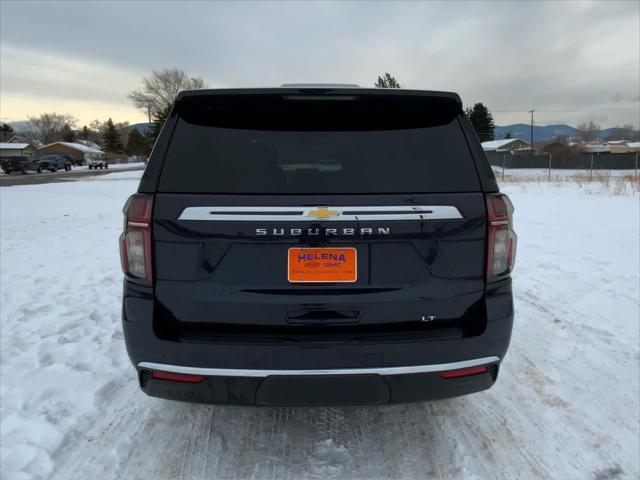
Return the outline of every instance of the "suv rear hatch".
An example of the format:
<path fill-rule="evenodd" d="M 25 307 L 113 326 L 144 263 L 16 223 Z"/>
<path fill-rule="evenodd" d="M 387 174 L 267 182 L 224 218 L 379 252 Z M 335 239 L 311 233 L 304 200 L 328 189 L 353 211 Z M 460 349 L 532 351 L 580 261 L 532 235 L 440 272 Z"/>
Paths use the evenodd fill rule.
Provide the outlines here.
<path fill-rule="evenodd" d="M 485 201 L 478 175 L 461 123 L 461 108 L 458 96 L 404 92 L 353 90 L 334 95 L 316 91 L 269 93 L 188 94 L 180 98 L 172 111 L 170 137 L 155 190 L 153 221 L 155 328 L 159 337 L 185 341 L 298 339 L 331 340 L 389 339 L 391 335 L 460 336 L 477 334 L 485 328 L 485 258 L 487 225 Z M 313 266 L 319 262 L 338 269 L 314 282 L 293 269 L 306 263 Z M 354 272 L 345 272 L 339 255 L 355 256 Z M 292 250 L 304 248 L 337 250 Z"/>

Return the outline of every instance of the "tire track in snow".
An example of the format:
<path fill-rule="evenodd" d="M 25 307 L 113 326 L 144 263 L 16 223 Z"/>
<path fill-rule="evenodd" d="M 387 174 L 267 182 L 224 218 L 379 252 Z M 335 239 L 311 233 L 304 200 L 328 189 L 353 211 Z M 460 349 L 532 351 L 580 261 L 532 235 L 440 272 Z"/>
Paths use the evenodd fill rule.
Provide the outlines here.
<path fill-rule="evenodd" d="M 69 480 L 90 478 L 121 479 L 288 478 L 432 478 L 437 479 L 476 478 L 481 479 L 554 478 L 553 473 L 542 462 L 563 461 L 554 451 L 556 459 L 540 458 L 529 443 L 533 440 L 510 427 L 519 424 L 517 399 L 497 395 L 479 394 L 468 398 L 413 405 L 321 409 L 220 407 L 182 404 L 145 398 L 129 389 L 129 395 L 121 395 L 116 418 L 103 417 L 79 436 L 69 440 L 55 458 L 59 467 L 51 478 Z M 551 425 L 539 417 L 536 427 L 542 438 Z M 613 459 L 605 465 L 616 464 Z"/>
<path fill-rule="evenodd" d="M 358 478 L 509 479 L 513 478 L 636 479 L 640 471 L 638 429 L 637 266 L 637 250 L 638 229 L 627 221 L 637 209 L 637 200 L 585 195 L 560 188 L 513 197 L 519 212 L 519 265 L 514 278 L 517 311 L 512 346 L 493 389 L 464 398 L 422 404 L 339 408 L 263 408 L 190 405 L 148 398 L 138 390 L 133 372 L 126 362 L 119 323 L 120 272 L 113 252 L 94 248 L 99 245 L 115 246 L 121 223 L 119 212 L 113 212 L 113 203 L 122 204 L 133 184 L 112 197 L 106 181 L 91 183 L 90 190 L 79 184 L 47 186 L 48 201 L 35 186 L 11 194 L 11 204 L 35 203 L 14 218 L 9 210 L 2 217 L 2 279 L 15 288 L 2 292 L 3 364 L 26 378 L 15 376 L 5 391 L 9 413 L 32 429 L 34 433 L 17 431 L 3 438 L 4 447 L 16 456 L 35 445 L 39 456 L 25 468 L 40 467 L 41 477 L 62 480 L 257 478 Z M 39 239 L 48 237 L 61 254 L 51 259 L 40 254 Z M 44 285 L 60 285 L 60 292 L 47 299 L 37 295 Z M 548 220 L 555 209 L 564 210 L 562 221 L 550 229 Z M 79 199 L 91 199 L 92 211 L 75 210 Z M 609 229 L 614 214 L 625 212 L 616 222 L 625 235 Z M 576 250 L 575 235 L 588 229 L 589 235 L 580 237 L 583 251 Z M 55 275 L 66 268 L 73 274 L 62 282 Z M 73 216 L 60 216 L 60 202 Z M 24 270 L 39 272 L 37 277 L 24 277 Z M 66 244 L 81 237 L 85 244 Z M 55 470 L 49 478 L 49 457 Z"/>

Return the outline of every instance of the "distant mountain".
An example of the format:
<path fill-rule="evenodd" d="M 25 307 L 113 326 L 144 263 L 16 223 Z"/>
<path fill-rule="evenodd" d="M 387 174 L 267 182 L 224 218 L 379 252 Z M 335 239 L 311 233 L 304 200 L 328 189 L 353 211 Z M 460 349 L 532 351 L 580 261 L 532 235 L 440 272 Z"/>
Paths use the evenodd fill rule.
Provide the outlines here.
<path fill-rule="evenodd" d="M 534 142 L 550 140 L 560 137 L 579 137 L 580 134 L 576 128 L 565 124 L 557 124 L 544 126 L 538 125 L 534 125 Z M 530 125 L 521 123 L 502 126 L 496 126 L 494 132 L 495 140 L 504 139 L 509 131 L 512 137 L 529 142 L 530 138 Z M 30 126 L 30 122 L 26 121 L 15 121 L 13 122 L 6 122 L 18 133 L 28 130 Z M 135 127 L 142 135 L 145 135 L 151 126 L 151 123 L 138 123 L 130 126 L 129 131 Z M 616 132 L 616 128 L 609 128 L 599 131 L 598 138 L 606 139 Z"/>
<path fill-rule="evenodd" d="M 28 120 L 24 120 L 22 121 L 18 121 L 6 122 L 17 132 L 28 130 L 32 126 Z M 150 127 L 152 125 L 149 123 L 139 123 L 129 126 L 130 129 L 134 128 L 138 129 L 139 132 L 144 135 Z"/>
<path fill-rule="evenodd" d="M 541 141 L 552 140 L 561 137 L 580 137 L 580 132 L 575 128 L 565 124 L 557 124 L 543 126 L 535 125 L 533 130 L 534 142 Z M 504 139 L 509 131 L 512 137 L 529 142 L 530 141 L 531 129 L 530 125 L 520 123 L 503 126 L 496 126 L 494 131 L 495 139 Z M 616 133 L 617 128 L 608 128 L 600 131 L 597 138 L 605 139 Z"/>
<path fill-rule="evenodd" d="M 153 124 L 149 123 L 140 123 L 132 125 L 128 128 L 130 132 L 134 127 L 138 130 L 140 134 L 145 135 L 151 126 Z"/>

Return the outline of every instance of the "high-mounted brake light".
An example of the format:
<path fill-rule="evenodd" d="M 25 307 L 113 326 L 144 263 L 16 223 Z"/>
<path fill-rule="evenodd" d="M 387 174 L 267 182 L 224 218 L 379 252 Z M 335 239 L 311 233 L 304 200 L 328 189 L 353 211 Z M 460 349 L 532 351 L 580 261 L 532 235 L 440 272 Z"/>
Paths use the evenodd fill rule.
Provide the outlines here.
<path fill-rule="evenodd" d="M 151 226 L 153 205 L 153 196 L 144 194 L 136 194 L 129 198 L 123 209 L 124 217 L 124 230 L 120 237 L 120 249 L 122 268 L 126 275 L 144 280 L 150 283 L 153 279 L 152 258 L 152 230 Z"/>
<path fill-rule="evenodd" d="M 497 276 L 511 272 L 514 266 L 515 260 L 517 241 L 517 236 L 513 228 L 513 214 L 514 208 L 509 198 L 503 194 L 492 194 L 486 196 L 488 219 L 487 260 L 487 279 L 491 279 Z"/>

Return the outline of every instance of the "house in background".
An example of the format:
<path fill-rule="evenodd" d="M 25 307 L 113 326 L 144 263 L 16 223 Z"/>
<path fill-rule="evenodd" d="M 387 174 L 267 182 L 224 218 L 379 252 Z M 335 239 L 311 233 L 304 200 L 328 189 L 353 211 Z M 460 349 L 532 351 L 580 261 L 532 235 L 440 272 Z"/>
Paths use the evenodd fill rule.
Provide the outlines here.
<path fill-rule="evenodd" d="M 77 139 L 75 142 L 86 146 L 97 150 L 101 150 L 101 146 L 96 143 L 89 140 Z"/>
<path fill-rule="evenodd" d="M 533 146 L 533 150 L 528 147 L 517 149 L 511 152 L 514 155 L 531 155 L 532 153 L 536 155 L 560 155 L 576 153 L 574 148 L 560 140 L 550 140 L 548 141 L 534 142 Z"/>
<path fill-rule="evenodd" d="M 578 146 L 580 152 L 589 154 L 610 153 L 610 149 L 611 149 L 610 145 L 606 144 L 596 143 L 586 143 Z"/>
<path fill-rule="evenodd" d="M 635 153 L 640 153 L 640 142 L 615 141 L 613 142 L 608 142 L 610 151 L 610 153 L 614 154 Z"/>
<path fill-rule="evenodd" d="M 504 139 L 500 140 L 495 140 L 482 142 L 482 147 L 485 152 L 499 152 L 510 153 L 511 151 L 529 147 L 529 143 L 525 141 L 518 139 Z"/>
<path fill-rule="evenodd" d="M 7 142 L 2 142 L 0 145 L 0 157 L 6 158 L 9 157 L 22 156 L 31 157 L 35 150 L 33 146 L 29 143 Z"/>
<path fill-rule="evenodd" d="M 80 164 L 89 159 L 96 159 L 104 157 L 105 154 L 102 150 L 87 146 L 81 143 L 61 142 L 55 142 L 44 146 L 37 149 L 37 156 L 40 157 L 46 154 L 54 154 L 67 155 L 72 157 L 75 164 Z"/>
<path fill-rule="evenodd" d="M 545 142 L 534 143 L 534 148 L 538 154 L 551 154 L 555 155 L 568 154 L 575 153 L 574 149 L 566 143 L 560 140 L 553 140 Z"/>

